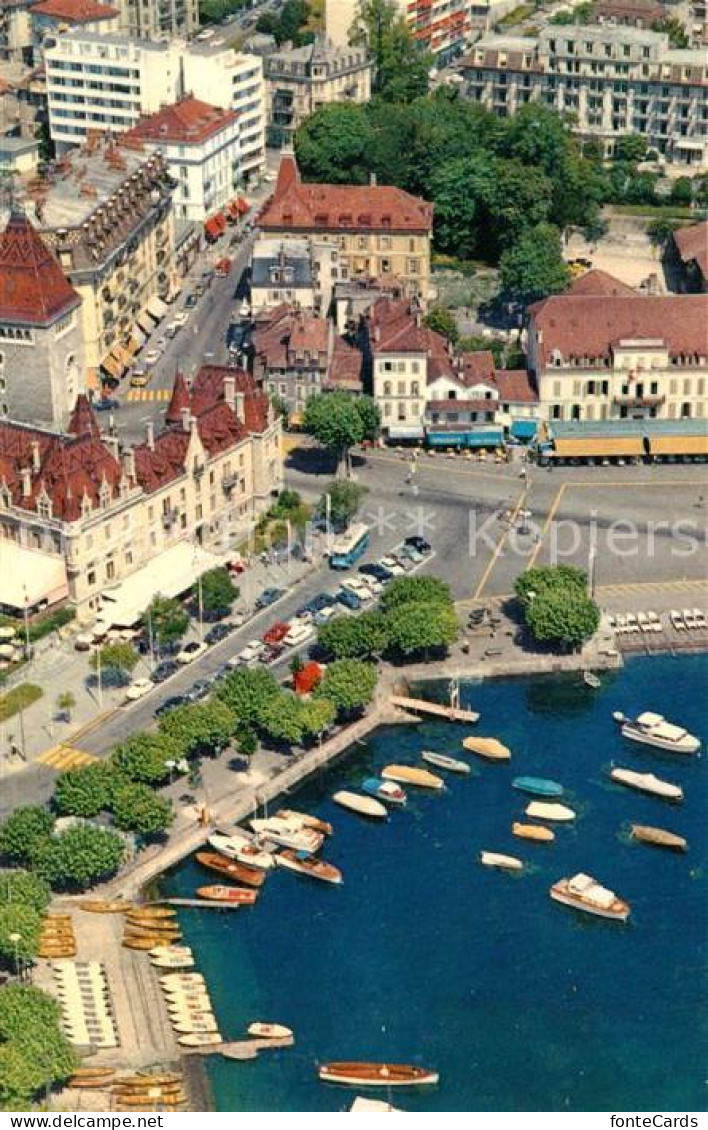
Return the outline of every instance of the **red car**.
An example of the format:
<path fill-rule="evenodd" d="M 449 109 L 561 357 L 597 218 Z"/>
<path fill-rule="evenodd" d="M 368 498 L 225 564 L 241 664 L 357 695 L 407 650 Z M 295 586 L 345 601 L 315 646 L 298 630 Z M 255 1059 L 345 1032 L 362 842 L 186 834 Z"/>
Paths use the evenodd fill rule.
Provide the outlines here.
<path fill-rule="evenodd" d="M 265 633 L 262 638 L 263 642 L 270 646 L 279 644 L 287 634 L 289 630 L 289 624 L 282 622 L 275 622 Z"/>
<path fill-rule="evenodd" d="M 215 266 L 215 272 L 217 276 L 224 277 L 228 275 L 231 267 L 231 259 L 227 257 L 218 260 Z"/>

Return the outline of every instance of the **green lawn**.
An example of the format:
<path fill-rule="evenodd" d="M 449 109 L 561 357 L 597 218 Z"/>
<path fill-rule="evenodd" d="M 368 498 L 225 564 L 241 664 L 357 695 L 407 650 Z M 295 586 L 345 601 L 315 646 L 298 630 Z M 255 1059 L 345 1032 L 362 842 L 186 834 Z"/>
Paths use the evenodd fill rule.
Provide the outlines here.
<path fill-rule="evenodd" d="M 612 209 L 615 213 L 636 216 L 645 216 L 650 219 L 659 218 L 669 220 L 692 220 L 697 222 L 703 218 L 701 214 L 687 207 L 681 207 L 667 203 L 662 205 L 632 204 L 612 204 Z"/>
<path fill-rule="evenodd" d="M 43 695 L 43 691 L 38 685 L 28 684 L 21 684 L 0 696 L 0 722 L 3 722 L 40 699 Z"/>

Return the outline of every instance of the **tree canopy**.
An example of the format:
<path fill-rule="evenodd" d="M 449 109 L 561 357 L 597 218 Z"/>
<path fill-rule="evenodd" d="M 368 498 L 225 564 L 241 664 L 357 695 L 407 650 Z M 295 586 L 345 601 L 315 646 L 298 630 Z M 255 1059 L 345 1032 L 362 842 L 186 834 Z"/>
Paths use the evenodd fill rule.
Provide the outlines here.
<path fill-rule="evenodd" d="M 18 807 L 0 827 L 0 855 L 12 862 L 22 864 L 32 862 L 40 849 L 51 835 L 55 820 L 46 808 L 31 805 Z"/>
<path fill-rule="evenodd" d="M 205 573 L 201 578 L 201 600 L 203 612 L 226 614 L 239 596 L 239 589 L 233 582 L 228 569 L 224 567 L 219 567 Z M 199 587 L 197 583 L 192 590 L 192 597 L 196 602 L 199 598 Z"/>
<path fill-rule="evenodd" d="M 534 302 L 545 296 L 563 291 L 568 285 L 570 278 L 569 270 L 563 259 L 559 230 L 551 224 L 543 223 L 520 236 L 516 243 L 502 254 L 499 262 L 501 290 L 504 294 L 522 304 L 526 305 Z"/>
<path fill-rule="evenodd" d="M 126 740 L 115 748 L 111 756 L 111 763 L 118 774 L 128 780 L 150 785 L 159 785 L 169 777 L 169 770 L 166 765 L 166 761 L 177 761 L 185 753 L 179 740 L 166 733 L 139 732 L 130 735 Z"/>
<path fill-rule="evenodd" d="M 386 612 L 405 604 L 416 603 L 438 603 L 451 607 L 453 603 L 450 589 L 446 582 L 435 576 L 402 576 L 393 579 L 384 591 L 380 601 L 382 610 Z"/>
<path fill-rule="evenodd" d="M 59 1003 L 52 997 L 37 987 L 16 984 L 4 987 L 0 996 L 0 1107 L 11 1110 L 26 1110 L 43 1089 L 66 1080 L 75 1068 L 78 1058 L 61 1028 Z"/>
<path fill-rule="evenodd" d="M 114 778 L 110 765 L 106 762 L 98 762 L 66 771 L 60 775 L 55 785 L 54 800 L 57 811 L 63 815 L 73 815 L 88 818 L 110 808 Z"/>
<path fill-rule="evenodd" d="M 334 528 L 342 529 L 346 527 L 357 512 L 361 499 L 366 492 L 366 488 L 350 480 L 339 479 L 331 482 L 317 504 L 317 516 L 323 519 L 327 512 L 327 496 L 329 496 L 329 505 L 331 522 Z"/>
<path fill-rule="evenodd" d="M 529 568 L 518 577 L 515 583 L 515 591 L 522 608 L 526 624 L 539 642 L 577 648 L 595 633 L 599 625 L 600 615 L 598 605 L 587 595 L 587 576 L 583 570 L 573 566 L 560 565 Z"/>
<path fill-rule="evenodd" d="M 120 829 L 133 832 L 142 837 L 151 837 L 166 831 L 171 824 L 174 816 L 171 802 L 165 798 L 155 794 L 149 786 L 125 781 L 117 785 L 114 792 L 112 807 L 115 824 Z"/>
<path fill-rule="evenodd" d="M 236 714 L 227 701 L 218 699 L 207 703 L 186 704 L 164 714 L 159 720 L 159 731 L 179 744 L 183 755 L 187 757 L 200 756 L 214 756 L 227 746 L 236 724 Z"/>
<path fill-rule="evenodd" d="M 98 670 L 100 661 L 100 667 L 103 672 L 111 669 L 124 672 L 131 672 L 138 662 L 139 658 L 138 654 L 128 642 L 112 642 L 104 645 L 96 652 L 91 655 L 90 664 L 94 671 Z"/>
<path fill-rule="evenodd" d="M 79 824 L 68 828 L 59 834 L 50 837 L 41 845 L 33 862 L 38 874 L 47 880 L 56 889 L 84 889 L 93 885 L 100 880 L 112 876 L 118 869 L 124 857 L 125 846 L 121 837 L 113 831 L 88 824 L 84 825 Z"/>
<path fill-rule="evenodd" d="M 141 622 L 142 627 L 146 634 L 158 647 L 175 642 L 182 637 L 187 630 L 189 623 L 189 616 L 178 600 L 157 595 L 153 600 L 143 615 Z"/>
<path fill-rule="evenodd" d="M 337 659 L 358 658 L 366 659 L 381 655 L 385 651 L 388 641 L 385 616 L 378 611 L 370 610 L 351 617 L 337 616 L 320 626 L 318 632 L 318 643 L 325 653 Z"/>
<path fill-rule="evenodd" d="M 348 716 L 364 707 L 372 700 L 377 682 L 377 670 L 372 664 L 352 659 L 342 659 L 329 664 L 315 692 L 315 698 L 323 698 L 331 701 L 340 715 Z"/>
<path fill-rule="evenodd" d="M 239 722 L 258 723 L 270 699 L 280 694 L 280 687 L 274 673 L 264 668 L 237 670 L 228 674 L 220 682 L 216 690 L 216 698 L 226 704 Z"/>
<path fill-rule="evenodd" d="M 404 16 L 395 0 L 359 0 L 357 12 L 350 34 L 350 41 L 357 45 L 366 46 L 374 60 L 373 93 L 380 96 L 384 101 L 394 103 L 407 103 L 425 94 L 428 88 L 428 73 L 433 64 L 433 59 L 415 39 Z"/>
<path fill-rule="evenodd" d="M 24 870 L 2 870 L 0 874 L 0 904 L 19 902 L 30 906 L 40 913 L 46 910 L 51 898 L 51 891 L 48 884 L 34 873 Z"/>
<path fill-rule="evenodd" d="M 427 654 L 431 651 L 443 651 L 456 640 L 459 632 L 459 625 L 453 608 L 441 603 L 412 602 L 401 604 L 388 613 L 386 617 L 389 647 L 392 651 L 406 657 L 416 653 Z"/>
<path fill-rule="evenodd" d="M 349 449 L 363 440 L 375 438 L 380 424 L 380 411 L 370 397 L 364 396 L 355 398 L 344 392 L 317 393 L 307 400 L 303 421 L 304 430 L 335 455 L 337 463 L 347 462 Z"/>

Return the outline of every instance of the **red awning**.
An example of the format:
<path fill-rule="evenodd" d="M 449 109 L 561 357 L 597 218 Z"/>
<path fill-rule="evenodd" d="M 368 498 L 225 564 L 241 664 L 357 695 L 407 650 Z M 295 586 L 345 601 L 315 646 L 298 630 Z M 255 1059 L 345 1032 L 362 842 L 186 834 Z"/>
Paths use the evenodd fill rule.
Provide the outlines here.
<path fill-rule="evenodd" d="M 227 222 L 226 218 L 222 211 L 215 214 L 214 218 L 218 225 L 220 233 L 222 233 L 226 230 Z"/>
<path fill-rule="evenodd" d="M 240 214 L 240 210 L 238 198 L 233 198 L 226 206 L 226 211 L 230 220 L 238 220 Z"/>
<path fill-rule="evenodd" d="M 240 214 L 244 215 L 250 211 L 250 205 L 247 200 L 243 197 L 239 197 L 237 203 L 239 210 Z"/>
<path fill-rule="evenodd" d="M 222 234 L 224 228 L 219 221 L 224 219 L 220 216 L 215 215 L 207 218 L 204 223 L 204 229 L 208 238 L 215 240 Z"/>

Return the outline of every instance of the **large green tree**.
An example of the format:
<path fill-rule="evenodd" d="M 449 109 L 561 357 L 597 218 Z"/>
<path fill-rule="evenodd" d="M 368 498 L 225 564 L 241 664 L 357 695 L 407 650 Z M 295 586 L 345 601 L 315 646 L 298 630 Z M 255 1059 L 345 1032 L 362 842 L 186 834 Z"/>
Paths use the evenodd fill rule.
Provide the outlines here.
<path fill-rule="evenodd" d="M 515 244 L 503 253 L 500 260 L 500 281 L 502 292 L 510 298 L 524 305 L 530 304 L 545 296 L 563 291 L 568 285 L 570 278 L 569 270 L 562 256 L 560 232 L 554 225 L 543 223 L 524 233 Z"/>
<path fill-rule="evenodd" d="M 9 861 L 22 864 L 32 862 L 51 836 L 54 820 L 50 812 L 43 807 L 30 805 L 17 808 L 0 827 L 0 854 Z"/>
<path fill-rule="evenodd" d="M 435 576 L 402 576 L 393 579 L 384 591 L 380 602 L 382 610 L 386 612 L 405 604 L 416 603 L 438 603 L 451 607 L 453 603 L 451 592 L 447 583 Z"/>
<path fill-rule="evenodd" d="M 41 912 L 31 905 L 21 902 L 8 902 L 0 904 L 0 958 L 6 967 L 12 965 L 17 957 L 18 961 L 29 962 L 36 958 L 39 947 L 42 917 Z"/>
<path fill-rule="evenodd" d="M 345 528 L 356 514 L 362 497 L 366 492 L 366 488 L 350 480 L 339 480 L 331 482 L 318 502 L 316 512 L 321 519 L 327 515 L 327 497 L 329 497 L 329 511 L 332 524 L 335 528 Z"/>
<path fill-rule="evenodd" d="M 0 994 L 0 1108 L 12 1110 L 27 1110 L 32 1102 L 44 1090 L 67 1079 L 77 1065 L 77 1057 L 61 1028 L 59 1004 L 53 997 L 34 986 L 12 985 L 4 988 Z"/>
<path fill-rule="evenodd" d="M 111 670 L 127 673 L 131 672 L 139 661 L 138 653 L 129 643 L 123 642 L 106 643 L 99 651 L 93 653 L 90 660 L 90 665 L 95 672 L 100 668 L 104 672 Z"/>
<path fill-rule="evenodd" d="M 351 659 L 343 659 L 327 665 L 324 675 L 315 692 L 315 697 L 331 701 L 340 715 L 347 717 L 359 711 L 371 701 L 375 692 L 377 681 L 377 670 L 373 664 Z"/>
<path fill-rule="evenodd" d="M 59 776 L 55 786 L 54 803 L 58 812 L 62 815 L 70 815 L 82 817 L 92 817 L 109 808 L 115 779 L 109 762 L 98 762 L 67 771 Z"/>
<path fill-rule="evenodd" d="M 144 614 L 141 623 L 144 631 L 157 648 L 177 641 L 184 635 L 189 625 L 189 616 L 178 600 L 157 595 L 153 600 Z"/>
<path fill-rule="evenodd" d="M 76 825 L 47 840 L 41 847 L 34 862 L 37 870 L 55 889 L 84 889 L 115 874 L 124 858 L 125 846 L 121 837 L 116 832 L 91 825 Z"/>
<path fill-rule="evenodd" d="M 152 837 L 166 831 L 172 823 L 174 816 L 171 801 L 158 795 L 147 785 L 124 782 L 115 788 L 112 807 L 116 826 L 124 831 L 130 831 L 141 837 Z"/>
<path fill-rule="evenodd" d="M 347 102 L 331 103 L 307 118 L 296 134 L 295 148 L 299 167 L 312 180 L 322 183 L 344 183 L 365 184 L 369 179 L 372 166 L 371 159 L 375 136 L 365 106 Z"/>
<path fill-rule="evenodd" d="M 203 611 L 211 613 L 227 614 L 229 610 L 239 595 L 239 588 L 233 583 L 229 571 L 224 567 L 219 567 L 205 573 L 201 579 L 201 602 Z M 199 599 L 199 583 L 192 589 L 192 596 L 196 603 Z"/>
<path fill-rule="evenodd" d="M 216 696 L 231 709 L 235 718 L 242 723 L 259 723 L 269 702 L 280 693 L 279 683 L 272 672 L 264 668 L 237 670 L 226 675 L 217 687 Z"/>
<path fill-rule="evenodd" d="M 300 718 L 304 736 L 315 738 L 320 738 L 328 730 L 335 720 L 337 711 L 334 702 L 327 698 L 314 697 L 300 703 Z"/>
<path fill-rule="evenodd" d="M 578 648 L 598 630 L 600 619 L 600 612 L 598 606 L 586 593 L 570 586 L 569 588 L 542 591 L 532 602 L 526 614 L 526 622 L 534 636 L 539 642 L 559 645 L 564 648 Z"/>
<path fill-rule="evenodd" d="M 374 74 L 373 91 L 386 101 L 394 103 L 409 102 L 425 94 L 428 88 L 428 73 L 434 60 L 415 39 L 399 6 L 394 0 L 360 0 L 355 21 L 350 33 L 350 38 L 353 43 L 367 47 L 374 60 Z"/>
<path fill-rule="evenodd" d="M 355 398 L 344 392 L 317 394 L 309 398 L 306 405 L 303 421 L 304 430 L 335 455 L 338 466 L 343 462 L 347 471 L 350 448 L 368 438 L 374 438 L 380 423 L 379 409 L 370 398 L 365 396 Z"/>
<path fill-rule="evenodd" d="M 403 603 L 386 614 L 386 623 L 389 640 L 389 649 L 396 654 L 407 657 L 419 653 L 425 656 L 432 651 L 440 652 L 448 648 L 458 638 L 459 626 L 454 609 L 442 603 L 420 603 Z"/>
<path fill-rule="evenodd" d="M 540 594 L 548 592 L 561 591 L 571 588 L 584 592 L 587 587 L 587 575 L 584 570 L 575 566 L 563 565 L 553 566 L 535 566 L 527 569 L 517 576 L 514 587 L 516 595 L 525 611 L 529 609 L 533 600 Z"/>
<path fill-rule="evenodd" d="M 38 876 L 28 870 L 0 870 L 0 903 L 21 903 L 31 907 L 39 913 L 45 911 L 51 899 L 51 891 L 48 884 Z"/>
<path fill-rule="evenodd" d="M 280 692 L 278 696 L 271 698 L 264 707 L 260 721 L 261 727 L 272 740 L 292 746 L 300 745 L 303 739 L 304 731 L 302 704 L 299 698 L 291 692 Z"/>
<path fill-rule="evenodd" d="M 361 658 L 366 659 L 381 655 L 388 645 L 388 635 L 385 617 L 380 612 L 371 610 L 352 617 L 335 617 L 318 628 L 318 643 L 326 654 L 336 659 L 353 658 Z"/>
<path fill-rule="evenodd" d="M 115 748 L 111 756 L 111 762 L 117 774 L 128 780 L 150 785 L 161 785 L 169 777 L 169 770 L 165 762 L 179 760 L 183 755 L 183 749 L 179 740 L 165 733 L 139 732 L 129 736 L 126 740 Z"/>
<path fill-rule="evenodd" d="M 234 711 L 226 701 L 217 699 L 208 703 L 186 704 L 166 713 L 160 718 L 159 730 L 179 744 L 185 756 L 214 756 L 227 747 L 234 731 L 237 719 Z"/>

